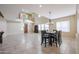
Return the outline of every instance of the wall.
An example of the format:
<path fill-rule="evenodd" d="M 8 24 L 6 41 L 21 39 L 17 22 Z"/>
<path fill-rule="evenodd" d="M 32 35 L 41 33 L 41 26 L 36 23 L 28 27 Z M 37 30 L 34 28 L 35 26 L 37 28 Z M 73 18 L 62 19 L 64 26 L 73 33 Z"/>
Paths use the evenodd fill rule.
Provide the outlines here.
<path fill-rule="evenodd" d="M 18 34 L 25 32 L 23 30 L 23 23 L 17 22 L 7 22 L 7 35 Z"/>
<path fill-rule="evenodd" d="M 6 21 L 4 19 L 0 18 L 0 31 L 3 31 L 4 32 L 3 37 L 6 37 L 6 32 L 7 26 L 6 28 L 7 24 Z"/>
<path fill-rule="evenodd" d="M 79 33 L 79 14 L 76 16 L 78 16 L 77 19 L 77 33 Z"/>
<path fill-rule="evenodd" d="M 77 5 L 77 33 L 79 33 L 79 5 Z"/>
<path fill-rule="evenodd" d="M 8 35 L 13 34 L 17 34 L 25 32 L 23 30 L 23 23 L 21 22 L 10 22 L 4 19 L 0 18 L 0 31 L 4 31 L 3 38 L 7 36 Z"/>
<path fill-rule="evenodd" d="M 75 28 L 77 28 L 76 23 L 77 23 L 76 20 L 76 16 L 75 15 L 71 15 L 73 16 L 64 17 L 52 20 L 54 23 L 55 21 L 55 28 L 56 26 L 56 22 L 65 21 L 66 20 L 70 21 L 70 32 L 63 32 L 62 35 L 64 36 L 71 37 L 75 37 L 77 29 Z"/>
<path fill-rule="evenodd" d="M 17 20 L 19 12 L 21 12 L 21 9 L 17 8 L 18 7 L 13 8 L 12 6 L 10 9 L 10 5 L 6 6 L 7 5 L 0 5 L 0 10 L 3 14 L 5 19 L 7 19 L 4 21 L 0 21 L 0 28 L 1 28 L 5 31 L 4 36 L 12 34 L 16 34 L 15 33 L 17 34 L 25 32 L 21 30 L 22 24 L 20 22 L 7 22 L 7 20 L 14 20 L 15 21 Z M 18 10 L 15 10 L 16 9 Z M 2 23 L 4 24 L 1 24 Z"/>
<path fill-rule="evenodd" d="M 47 24 L 45 23 L 49 22 L 48 18 L 42 17 L 36 17 L 35 20 L 35 24 Z"/>

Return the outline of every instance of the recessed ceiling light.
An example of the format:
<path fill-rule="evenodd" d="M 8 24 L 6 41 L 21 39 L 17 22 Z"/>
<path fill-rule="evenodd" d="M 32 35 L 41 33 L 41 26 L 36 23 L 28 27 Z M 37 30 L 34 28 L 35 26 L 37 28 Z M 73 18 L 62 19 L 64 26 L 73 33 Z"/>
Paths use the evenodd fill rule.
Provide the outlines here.
<path fill-rule="evenodd" d="M 39 6 L 42 7 L 42 5 Z"/>
<path fill-rule="evenodd" d="M 39 14 L 38 17 L 41 17 Z"/>

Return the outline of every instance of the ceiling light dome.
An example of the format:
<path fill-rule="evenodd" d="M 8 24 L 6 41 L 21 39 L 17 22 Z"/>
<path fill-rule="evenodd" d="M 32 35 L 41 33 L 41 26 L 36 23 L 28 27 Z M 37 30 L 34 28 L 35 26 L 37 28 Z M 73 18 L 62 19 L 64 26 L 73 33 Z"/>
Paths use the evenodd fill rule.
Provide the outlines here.
<path fill-rule="evenodd" d="M 39 14 L 38 17 L 41 17 Z"/>
<path fill-rule="evenodd" d="M 38 6 L 41 8 L 42 6 L 43 5 Z"/>

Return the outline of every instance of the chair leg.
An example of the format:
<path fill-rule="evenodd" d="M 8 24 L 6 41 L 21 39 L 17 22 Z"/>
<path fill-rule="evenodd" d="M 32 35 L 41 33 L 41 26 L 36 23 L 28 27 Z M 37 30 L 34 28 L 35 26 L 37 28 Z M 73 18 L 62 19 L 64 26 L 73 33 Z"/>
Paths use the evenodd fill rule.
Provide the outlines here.
<path fill-rule="evenodd" d="M 42 46 L 43 43 L 43 39 L 42 37 L 41 44 Z"/>
<path fill-rule="evenodd" d="M 60 40 L 59 45 L 60 48 L 62 42 Z"/>
<path fill-rule="evenodd" d="M 54 44 L 54 40 L 55 40 L 53 37 L 53 42 Z"/>
<path fill-rule="evenodd" d="M 56 43 L 56 48 L 57 46 L 57 41 Z"/>
<path fill-rule="evenodd" d="M 0 44 L 2 44 L 3 40 L 2 42 L 2 38 L 0 38 Z"/>
<path fill-rule="evenodd" d="M 45 48 L 46 46 L 46 37 L 45 39 Z"/>
<path fill-rule="evenodd" d="M 52 47 L 52 39 L 50 39 L 50 44 Z"/>
<path fill-rule="evenodd" d="M 42 45 L 44 41 L 45 43 L 45 48 L 46 46 L 46 38 L 42 38 L 41 45 Z"/>

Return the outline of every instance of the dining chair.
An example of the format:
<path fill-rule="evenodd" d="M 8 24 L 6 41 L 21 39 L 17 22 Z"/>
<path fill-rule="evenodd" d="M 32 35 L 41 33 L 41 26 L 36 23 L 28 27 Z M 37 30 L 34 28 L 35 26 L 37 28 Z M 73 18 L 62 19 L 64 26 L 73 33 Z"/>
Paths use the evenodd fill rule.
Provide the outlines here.
<path fill-rule="evenodd" d="M 2 36 L 4 32 L 0 32 L 0 43 L 2 44 L 3 41 Z"/>
<path fill-rule="evenodd" d="M 62 32 L 60 31 L 58 31 L 58 40 L 59 48 L 61 46 L 62 40 Z"/>
<path fill-rule="evenodd" d="M 45 48 L 46 46 L 49 41 L 49 35 L 50 34 L 46 33 L 46 31 L 41 31 L 41 45 L 44 44 L 45 44 Z"/>
<path fill-rule="evenodd" d="M 56 33 L 53 34 L 52 33 L 50 37 L 53 44 L 54 42 L 56 45 L 57 48 L 57 42 L 58 44 L 57 40 L 58 42 L 58 34 Z"/>

